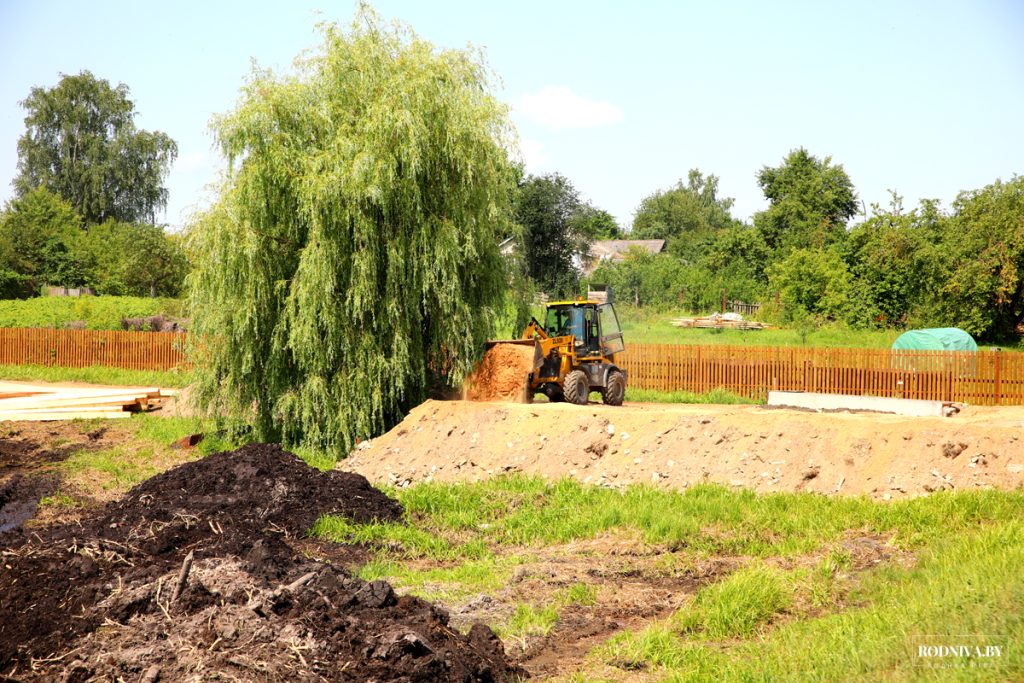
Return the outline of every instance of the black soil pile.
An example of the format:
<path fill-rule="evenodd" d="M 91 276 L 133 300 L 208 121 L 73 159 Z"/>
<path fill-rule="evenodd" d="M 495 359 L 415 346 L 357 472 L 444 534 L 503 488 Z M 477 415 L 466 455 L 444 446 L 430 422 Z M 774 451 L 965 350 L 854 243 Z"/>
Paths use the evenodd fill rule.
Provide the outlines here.
<path fill-rule="evenodd" d="M 357 474 L 336 471 L 321 473 L 275 445 L 252 445 L 174 468 L 132 489 L 123 499 L 74 524 L 33 532 L 19 530 L 0 536 L 3 566 L 0 576 L 0 674 L 19 680 L 179 679 L 383 681 L 502 681 L 523 675 L 507 661 L 499 640 L 481 624 L 464 636 L 448 627 L 448 614 L 417 598 L 397 598 L 388 583 L 355 579 L 343 567 L 307 558 L 301 540 L 321 514 L 341 514 L 357 522 L 399 520 L 402 508 Z"/>

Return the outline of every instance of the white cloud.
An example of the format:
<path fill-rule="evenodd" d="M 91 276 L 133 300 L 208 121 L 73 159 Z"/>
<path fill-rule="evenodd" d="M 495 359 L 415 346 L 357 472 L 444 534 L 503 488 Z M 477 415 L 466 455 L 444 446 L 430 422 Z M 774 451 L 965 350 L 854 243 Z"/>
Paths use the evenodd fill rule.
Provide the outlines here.
<path fill-rule="evenodd" d="M 519 141 L 519 149 L 522 160 L 528 168 L 534 170 L 549 166 L 551 163 L 551 159 L 546 153 L 544 144 L 536 140 L 522 137 Z"/>
<path fill-rule="evenodd" d="M 610 102 L 585 99 L 563 86 L 547 86 L 536 93 L 528 93 L 522 96 L 516 109 L 532 122 L 549 127 L 562 129 L 595 127 L 613 124 L 623 120 L 623 111 Z"/>
<path fill-rule="evenodd" d="M 173 166 L 173 170 L 183 173 L 190 173 L 201 170 L 205 170 L 212 164 L 212 159 L 209 153 L 201 151 L 190 151 L 179 155 Z"/>

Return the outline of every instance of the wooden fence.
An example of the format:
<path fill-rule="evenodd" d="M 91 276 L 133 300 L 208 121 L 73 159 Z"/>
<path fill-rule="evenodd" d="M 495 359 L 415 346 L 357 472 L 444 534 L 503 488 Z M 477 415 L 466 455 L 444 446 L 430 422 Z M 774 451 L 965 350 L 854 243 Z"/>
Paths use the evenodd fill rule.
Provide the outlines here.
<path fill-rule="evenodd" d="M 807 391 L 964 402 L 982 405 L 1024 405 L 1024 354 L 998 351 L 961 352 L 895 351 L 884 349 L 767 347 L 714 345 L 702 346 L 631 344 L 616 359 L 629 373 L 629 385 L 636 388 L 703 393 L 718 387 L 749 398 L 764 399 L 769 390 Z M 73 367 L 98 365 L 145 370 L 167 370 L 187 365 L 184 353 L 185 334 L 174 333 L 17 328 L 0 329 L 0 364 L 30 364 Z"/>
<path fill-rule="evenodd" d="M 143 370 L 170 370 L 186 364 L 184 349 L 185 334 L 175 333 L 29 328 L 0 328 L 0 364 L 27 364 L 70 367 L 105 366 Z"/>
<path fill-rule="evenodd" d="M 629 372 L 629 386 L 664 391 L 686 391 L 701 393 L 720 388 L 745 397 L 765 399 L 769 390 L 804 391 L 963 402 L 980 405 L 1024 405 L 1024 354 L 998 351 L 954 352 L 843 348 L 796 348 L 711 345 L 701 346 L 629 344 L 626 352 L 616 357 L 619 364 Z"/>

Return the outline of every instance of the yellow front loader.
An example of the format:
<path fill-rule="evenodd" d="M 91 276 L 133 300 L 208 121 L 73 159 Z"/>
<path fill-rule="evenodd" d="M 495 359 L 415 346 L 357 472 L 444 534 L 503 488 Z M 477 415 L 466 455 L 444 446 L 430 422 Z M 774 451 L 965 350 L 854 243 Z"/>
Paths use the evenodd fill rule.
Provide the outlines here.
<path fill-rule="evenodd" d="M 527 401 L 531 401 L 536 393 L 544 393 L 551 402 L 564 401 L 586 406 L 593 390 L 600 392 L 603 402 L 609 405 L 622 405 L 627 384 L 627 373 L 615 364 L 615 355 L 624 352 L 624 340 L 613 305 L 592 300 L 579 299 L 574 301 L 551 302 L 547 304 L 544 324 L 533 317 L 519 340 L 488 341 L 488 348 L 501 344 L 531 345 L 535 348 L 533 367 L 529 377 L 526 393 Z"/>

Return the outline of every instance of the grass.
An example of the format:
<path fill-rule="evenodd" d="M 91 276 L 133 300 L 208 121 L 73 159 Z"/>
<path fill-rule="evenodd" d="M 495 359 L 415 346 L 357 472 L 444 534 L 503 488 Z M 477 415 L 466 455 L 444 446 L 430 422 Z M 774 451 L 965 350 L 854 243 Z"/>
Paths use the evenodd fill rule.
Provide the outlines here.
<path fill-rule="evenodd" d="M 99 450 L 81 450 L 73 454 L 60 464 L 60 470 L 73 477 L 95 477 L 100 487 L 104 490 L 129 488 L 161 471 L 153 464 L 154 456 L 154 447 L 139 447 L 131 445 Z"/>
<path fill-rule="evenodd" d="M 679 328 L 672 326 L 671 320 L 681 317 L 691 317 L 695 314 L 679 310 L 662 311 L 617 304 L 616 308 L 627 346 L 631 343 L 642 344 L 732 345 L 773 346 L 814 346 L 872 348 L 889 348 L 903 330 L 854 330 L 841 325 L 828 325 L 819 327 L 804 334 L 795 329 L 742 330 L 720 329 Z"/>
<path fill-rule="evenodd" d="M 538 607 L 528 603 L 521 603 L 516 606 L 515 611 L 507 621 L 496 628 L 496 633 L 501 637 L 507 639 L 521 639 L 529 635 L 547 636 L 558 622 L 558 611 L 555 605 L 550 605 Z"/>
<path fill-rule="evenodd" d="M 550 603 L 542 605 L 521 602 L 517 604 L 513 614 L 503 623 L 497 625 L 495 631 L 500 637 L 522 641 L 527 636 L 547 636 L 557 624 L 564 609 L 572 605 L 591 606 L 596 604 L 596 589 L 584 583 L 576 583 L 566 589 L 558 592 Z"/>
<path fill-rule="evenodd" d="M 718 639 L 749 637 L 757 628 L 788 607 L 793 601 L 793 587 L 785 581 L 783 571 L 756 563 L 737 571 L 725 579 L 700 590 L 693 601 L 674 616 L 675 625 L 680 633 L 694 633 L 703 638 Z"/>
<path fill-rule="evenodd" d="M 370 561 L 358 570 L 357 575 L 367 581 L 386 579 L 404 591 L 422 598 L 434 601 L 441 600 L 448 601 L 461 599 L 473 594 L 498 590 L 509 581 L 514 567 L 524 560 L 519 557 L 497 558 L 493 556 L 457 563 L 451 566 L 420 568 L 411 567 L 396 558 L 385 555 Z"/>
<path fill-rule="evenodd" d="M 191 373 L 187 371 L 145 371 L 99 366 L 76 368 L 30 365 L 0 365 L 0 380 L 8 381 L 43 382 L 81 382 L 97 384 L 141 386 L 156 386 L 168 388 L 184 388 L 191 382 Z"/>
<path fill-rule="evenodd" d="M 617 530 L 636 537 L 656 551 L 686 560 L 666 571 L 685 569 L 687 558 L 732 557 L 738 569 L 701 588 L 672 615 L 640 630 L 618 635 L 593 652 L 588 669 L 572 680 L 593 680 L 613 669 L 648 669 L 658 681 L 870 680 L 967 679 L 1007 680 L 1024 676 L 1023 651 L 1011 649 L 996 669 L 915 669 L 913 642 L 921 635 L 993 634 L 997 644 L 1024 643 L 1024 554 L 1024 494 L 1020 491 L 946 492 L 895 502 L 794 493 L 762 495 L 705 484 L 680 493 L 638 485 L 622 491 L 515 476 L 464 484 L 424 483 L 393 492 L 406 508 L 405 524 L 354 525 L 329 516 L 318 523 L 316 533 L 339 540 L 362 541 L 377 549 L 377 557 L 360 570 L 364 578 L 386 578 L 438 599 L 501 590 L 510 583 L 513 564 L 527 562 L 536 549 Z M 551 633 L 568 605 L 594 605 L 599 599 L 596 587 L 578 582 L 539 602 L 519 599 L 509 617 L 493 625 L 507 641 Z M 871 538 L 905 560 L 856 564 L 845 538 Z"/>
<path fill-rule="evenodd" d="M 74 429 L 83 436 L 106 427 L 117 435 L 113 444 L 100 447 L 85 445 L 76 448 L 63 460 L 48 466 L 61 474 L 61 489 L 40 501 L 42 507 L 69 508 L 80 506 L 88 498 L 95 498 L 98 492 L 102 500 L 115 497 L 148 478 L 172 466 L 216 452 L 233 449 L 238 446 L 219 434 L 208 432 L 209 425 L 198 419 L 135 415 L 131 419 L 114 421 L 100 419 L 68 421 L 61 427 Z M 184 451 L 170 449 L 171 443 L 193 433 L 205 433 L 205 438 L 193 450 Z M 74 439 L 55 438 L 47 445 L 51 448 L 59 448 Z"/>
<path fill-rule="evenodd" d="M 722 642 L 707 642 L 708 632 L 691 635 L 683 628 L 694 618 L 688 606 L 670 620 L 615 638 L 595 653 L 600 660 L 624 668 L 659 668 L 665 681 L 844 680 L 1017 680 L 1024 672 L 1024 653 L 1014 645 L 1024 640 L 1024 578 L 1016 569 L 1024 559 L 1024 524 L 1015 519 L 936 539 L 920 552 L 919 564 L 909 569 L 890 565 L 865 574 L 854 596 L 856 606 L 823 614 L 784 619 L 770 628 L 738 630 L 726 628 L 720 635 L 733 638 L 724 648 Z M 983 668 L 963 660 L 946 660 L 946 669 L 923 669 L 914 649 L 922 636 L 937 636 L 940 642 L 974 644 L 980 634 L 987 634 L 983 641 L 1004 646 L 1004 655 L 993 668 Z M 740 591 L 733 576 L 718 589 L 707 589 L 696 596 L 712 613 L 740 614 L 748 624 L 753 616 L 764 615 L 764 608 L 752 609 L 754 590 L 750 585 Z M 977 634 L 967 641 L 964 634 Z M 782 590 L 795 590 L 794 584 Z"/>
<path fill-rule="evenodd" d="M 685 391 L 662 391 L 629 387 L 626 392 L 625 401 L 648 403 L 716 404 L 757 404 L 759 401 L 734 394 L 722 388 L 717 388 L 705 393 L 696 393 Z"/>
<path fill-rule="evenodd" d="M 80 502 L 74 497 L 62 492 L 57 491 L 52 495 L 42 497 L 39 502 L 39 507 L 70 508 L 74 508 L 79 506 Z"/>
<path fill-rule="evenodd" d="M 39 297 L 22 300 L 0 300 L 0 327 L 44 327 L 63 328 L 70 322 L 83 321 L 87 329 L 106 330 L 122 330 L 121 318 L 149 317 L 162 313 L 175 317 L 182 316 L 183 302 L 177 299 L 105 296 L 91 297 Z"/>
<path fill-rule="evenodd" d="M 899 547 L 914 548 L 938 536 L 977 526 L 981 520 L 1009 520 L 1024 514 L 1024 496 L 993 491 L 946 493 L 881 505 L 864 498 L 829 498 L 814 494 L 759 494 L 703 484 L 681 493 L 638 484 L 620 491 L 585 485 L 569 478 L 553 483 L 535 478 L 515 476 L 461 484 L 430 482 L 393 492 L 406 508 L 407 524 L 354 525 L 337 516 L 319 520 L 315 532 L 336 540 L 365 542 L 413 557 L 449 559 L 478 557 L 483 545 L 536 546 L 589 538 L 611 530 L 635 531 L 648 543 L 709 554 L 728 554 L 761 557 L 792 557 L 812 552 L 854 530 L 887 537 Z"/>

